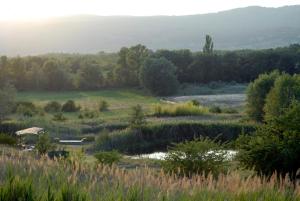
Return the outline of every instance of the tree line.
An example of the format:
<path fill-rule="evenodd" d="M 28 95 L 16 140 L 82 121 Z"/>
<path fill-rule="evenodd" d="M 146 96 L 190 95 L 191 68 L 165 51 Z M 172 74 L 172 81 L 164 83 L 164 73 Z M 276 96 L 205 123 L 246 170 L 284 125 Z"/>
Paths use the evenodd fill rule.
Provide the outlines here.
<path fill-rule="evenodd" d="M 38 56 L 18 57 L 11 57 L 1 56 L 0 61 L 0 87 L 8 83 L 13 84 L 18 91 L 35 90 L 45 90 L 49 91 L 70 90 L 94 90 L 111 87 L 135 87 L 144 86 L 141 77 L 148 78 L 147 82 L 151 79 L 159 79 L 158 74 L 163 72 L 157 66 L 154 70 L 145 70 L 142 72 L 149 72 L 149 75 L 145 74 L 141 75 L 144 64 L 149 64 L 160 63 L 159 66 L 172 65 L 172 67 L 166 67 L 166 71 L 170 70 L 171 72 L 165 72 L 170 77 L 175 77 L 177 81 L 171 81 L 167 79 L 165 82 L 192 83 L 208 83 L 213 81 L 234 82 L 244 83 L 252 81 L 260 74 L 273 71 L 274 69 L 291 74 L 299 73 L 300 69 L 300 45 L 296 44 L 285 47 L 273 49 L 257 50 L 217 51 L 213 51 L 213 43 L 211 37 L 207 36 L 203 51 L 199 52 L 192 52 L 186 49 L 180 50 L 161 50 L 153 51 L 142 45 L 138 45 L 130 47 L 124 47 L 117 53 L 100 53 L 92 55 L 68 54 L 51 54 Z M 161 62 L 154 62 L 155 58 Z M 164 76 L 159 80 L 164 81 Z M 156 76 L 152 75 L 157 71 Z"/>

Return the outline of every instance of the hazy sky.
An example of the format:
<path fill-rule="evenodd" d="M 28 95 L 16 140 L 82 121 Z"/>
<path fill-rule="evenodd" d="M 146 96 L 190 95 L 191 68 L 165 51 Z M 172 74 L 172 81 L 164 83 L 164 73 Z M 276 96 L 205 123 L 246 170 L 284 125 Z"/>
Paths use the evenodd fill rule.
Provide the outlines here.
<path fill-rule="evenodd" d="M 83 14 L 110 15 L 131 15 L 138 16 L 161 15 L 179 15 L 196 14 L 214 12 L 235 8 L 256 5 L 270 7 L 277 7 L 287 5 L 293 5 L 300 4 L 300 0 L 0 0 L 0 20 L 17 20 L 40 19 L 55 16 L 61 16 Z"/>

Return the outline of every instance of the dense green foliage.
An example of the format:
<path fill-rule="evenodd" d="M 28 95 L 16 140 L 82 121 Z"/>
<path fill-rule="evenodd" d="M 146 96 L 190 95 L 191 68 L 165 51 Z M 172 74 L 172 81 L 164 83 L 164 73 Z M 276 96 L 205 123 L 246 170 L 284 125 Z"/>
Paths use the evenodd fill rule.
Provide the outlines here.
<path fill-rule="evenodd" d="M 49 137 L 48 134 L 42 134 L 40 135 L 39 136 L 39 137 L 35 147 L 37 150 L 39 154 L 43 155 L 47 153 L 52 147 L 53 149 L 53 146 Z"/>
<path fill-rule="evenodd" d="M 72 100 L 68 100 L 67 102 L 62 105 L 62 109 L 60 109 L 64 112 L 76 112 L 80 110 L 80 106 L 76 106 L 75 102 Z"/>
<path fill-rule="evenodd" d="M 154 108 L 154 113 L 153 115 L 158 117 L 169 116 L 196 116 L 203 115 L 208 113 L 208 109 L 204 107 L 199 105 L 200 106 L 195 105 L 193 102 L 189 102 L 185 103 L 174 104 L 162 105 L 156 105 Z"/>
<path fill-rule="evenodd" d="M 258 129 L 253 136 L 241 136 L 238 140 L 240 146 L 239 159 L 247 168 L 253 168 L 260 173 L 270 175 L 274 173 L 274 171 L 282 175 L 289 173 L 292 178 L 295 178 L 297 171 L 300 167 L 300 120 L 299 116 L 300 112 L 300 103 L 295 101 L 294 101 L 288 109 L 284 110 L 284 113 L 280 116 L 275 116 L 267 122 L 267 124 Z"/>
<path fill-rule="evenodd" d="M 280 115 L 287 109 L 293 100 L 297 100 L 300 101 L 300 75 L 297 75 L 291 76 L 287 74 L 283 74 L 283 75 L 277 78 L 274 84 L 274 86 L 268 94 L 266 98 L 266 103 L 264 107 L 265 113 L 266 113 L 265 118 L 267 120 L 271 119 Z"/>
<path fill-rule="evenodd" d="M 146 120 L 142 106 L 138 104 L 138 105 L 132 107 L 132 109 L 129 123 L 130 127 L 130 128 L 135 129 L 139 129 L 147 123 Z"/>
<path fill-rule="evenodd" d="M 172 123 L 150 124 L 142 127 L 139 133 L 130 129 L 127 129 L 119 131 L 115 131 L 111 133 L 101 134 L 98 138 L 95 145 L 95 150 L 117 150 L 123 153 L 135 154 L 148 153 L 159 151 L 165 151 L 172 143 L 176 143 L 193 140 L 202 136 L 213 138 L 219 137 L 219 139 L 224 142 L 236 139 L 241 133 L 250 133 L 254 131 L 256 127 L 252 125 L 246 125 L 235 123 L 212 123 L 190 122 L 176 122 Z"/>
<path fill-rule="evenodd" d="M 249 117 L 254 120 L 258 121 L 262 121 L 264 118 L 264 112 L 265 100 L 267 95 L 274 85 L 274 83 L 277 77 L 279 77 L 279 73 L 276 71 L 269 74 L 261 74 L 257 79 L 250 83 L 247 89 L 247 98 L 246 111 Z"/>
<path fill-rule="evenodd" d="M 10 135 L 2 133 L 0 133 L 0 144 L 9 145 L 15 145 L 17 142 L 16 138 Z"/>
<path fill-rule="evenodd" d="M 277 69 L 281 72 L 283 71 L 290 74 L 299 73 L 299 68 L 300 58 L 299 53 L 300 49 L 300 45 L 295 44 L 288 47 L 262 50 L 219 51 L 208 54 L 201 52 L 194 53 L 189 50 L 163 50 L 151 51 L 142 45 L 138 45 L 128 48 L 124 47 L 116 54 L 101 53 L 92 55 L 51 54 L 42 56 L 26 57 L 16 57 L 10 58 L 2 56 L 0 60 L 0 87 L 2 87 L 8 82 L 14 85 L 18 91 L 27 90 L 44 90 L 57 91 L 74 89 L 93 90 L 106 87 L 127 86 L 139 86 L 139 76 L 143 62 L 149 57 L 159 58 L 164 57 L 176 66 L 176 76 L 180 83 L 206 83 L 214 81 L 222 81 L 227 82 L 234 81 L 243 83 L 251 81 L 258 77 L 259 74 L 265 73 Z"/>
<path fill-rule="evenodd" d="M 194 141 L 178 143 L 169 149 L 166 157 L 162 164 L 165 171 L 184 175 L 203 174 L 207 175 L 210 173 L 216 176 L 226 169 L 224 169 L 226 165 L 226 151 L 222 150 L 223 148 L 221 144 L 215 140 L 212 140 L 207 137 L 206 138 L 200 137 L 199 139 L 195 139 Z"/>
<path fill-rule="evenodd" d="M 99 152 L 94 155 L 95 157 L 100 163 L 108 165 L 113 165 L 111 164 L 115 163 L 119 162 L 122 157 L 123 156 L 116 151 L 110 151 L 108 152 Z"/>
<path fill-rule="evenodd" d="M 171 62 L 164 58 L 148 58 L 144 63 L 141 69 L 140 76 L 140 81 L 142 85 L 143 86 L 153 94 L 162 96 L 163 95 L 170 95 L 174 94 L 177 90 L 178 86 L 178 83 L 176 75 L 176 68 Z"/>
<path fill-rule="evenodd" d="M 62 108 L 62 106 L 59 102 L 55 101 L 50 101 L 52 102 L 49 102 L 45 105 L 44 110 L 49 113 L 60 112 Z"/>

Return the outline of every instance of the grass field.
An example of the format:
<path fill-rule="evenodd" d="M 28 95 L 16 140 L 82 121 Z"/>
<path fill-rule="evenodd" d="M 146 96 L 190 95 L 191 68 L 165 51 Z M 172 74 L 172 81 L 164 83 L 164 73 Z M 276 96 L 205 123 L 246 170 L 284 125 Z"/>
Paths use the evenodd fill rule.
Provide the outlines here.
<path fill-rule="evenodd" d="M 130 117 L 131 107 L 139 104 L 143 107 L 144 111 L 147 116 L 147 121 L 155 123 L 164 122 L 198 121 L 205 122 L 237 122 L 243 118 L 243 114 L 220 114 L 202 113 L 198 115 L 188 114 L 181 112 L 178 116 L 174 116 L 153 117 L 156 105 L 166 105 L 165 100 L 174 100 L 180 102 L 187 101 L 193 99 L 189 96 L 179 97 L 154 97 L 146 93 L 142 90 L 136 89 L 106 89 L 108 90 L 90 91 L 73 91 L 51 92 L 21 92 L 17 93 L 17 101 L 29 101 L 34 103 L 42 111 L 47 102 L 53 101 L 57 101 L 62 104 L 69 100 L 73 100 L 77 105 L 81 106 L 81 111 L 72 113 L 62 113 L 66 120 L 64 121 L 54 121 L 54 114 L 44 112 L 37 114 L 32 117 L 25 117 L 19 114 L 14 114 L 10 117 L 13 121 L 26 123 L 24 125 L 42 127 L 49 131 L 53 137 L 73 138 L 71 136 L 81 136 L 84 134 L 97 134 L 100 128 L 104 128 L 111 125 L 127 125 Z M 227 94 L 244 91 L 245 85 L 225 85 L 221 84 L 216 86 L 204 85 L 196 87 L 200 94 L 204 91 L 210 90 L 211 94 L 216 94 L 222 91 Z M 244 99 L 239 97 L 226 95 L 226 100 L 221 99 L 217 99 L 217 102 L 224 102 L 229 105 L 237 106 L 236 102 L 238 101 L 238 106 L 242 105 Z M 214 105 L 216 99 L 206 96 L 201 96 L 200 100 L 207 106 Z M 99 111 L 99 101 L 106 101 L 109 105 L 108 111 L 102 112 Z M 88 117 L 80 118 L 78 117 L 86 112 L 91 112 L 95 115 L 92 118 Z"/>

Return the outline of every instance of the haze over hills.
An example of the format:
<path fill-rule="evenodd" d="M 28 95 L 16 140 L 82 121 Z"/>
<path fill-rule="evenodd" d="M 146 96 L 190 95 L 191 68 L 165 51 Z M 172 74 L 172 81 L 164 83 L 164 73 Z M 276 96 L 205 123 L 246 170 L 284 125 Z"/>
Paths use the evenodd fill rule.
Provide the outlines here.
<path fill-rule="evenodd" d="M 161 16 L 143 17 L 121 16 L 110 16 L 108 17 L 87 15 L 55 18 L 41 22 L 0 22 L 0 55 L 20 55 L 41 54 L 51 52 L 86 53 L 93 53 L 101 51 L 117 51 L 123 46 L 129 46 L 141 43 L 152 49 L 190 49 L 196 51 L 200 50 L 203 45 L 205 34 L 209 34 L 213 37 L 216 49 L 236 49 L 253 48 L 257 49 L 284 46 L 294 43 L 300 43 L 300 5 L 276 8 L 250 7 L 230 10 L 217 13 L 183 16 Z"/>

